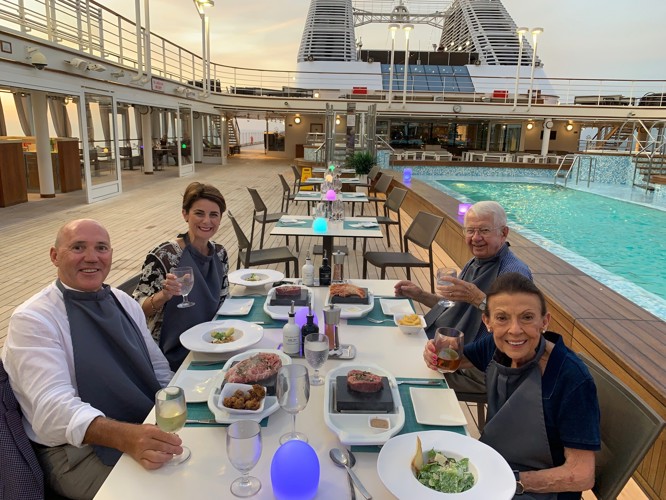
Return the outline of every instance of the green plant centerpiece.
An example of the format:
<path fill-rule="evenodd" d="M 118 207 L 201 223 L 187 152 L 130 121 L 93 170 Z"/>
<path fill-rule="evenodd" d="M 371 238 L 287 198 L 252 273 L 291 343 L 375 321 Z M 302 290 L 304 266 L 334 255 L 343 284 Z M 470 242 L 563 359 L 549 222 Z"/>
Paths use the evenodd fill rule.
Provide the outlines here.
<path fill-rule="evenodd" d="M 354 169 L 357 175 L 367 175 L 370 171 L 372 167 L 376 162 L 375 158 L 370 152 L 366 151 L 357 151 L 352 155 L 347 158 L 347 162 L 346 167 Z"/>

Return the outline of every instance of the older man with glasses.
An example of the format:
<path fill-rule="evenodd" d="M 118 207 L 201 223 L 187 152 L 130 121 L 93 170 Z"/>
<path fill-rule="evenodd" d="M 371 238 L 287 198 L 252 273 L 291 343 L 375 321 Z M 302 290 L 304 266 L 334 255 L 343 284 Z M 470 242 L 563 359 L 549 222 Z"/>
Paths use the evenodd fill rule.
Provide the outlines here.
<path fill-rule="evenodd" d="M 467 245 L 474 256 L 463 268 L 458 278 L 442 278 L 453 285 L 437 287 L 437 295 L 427 292 L 410 281 L 402 280 L 395 285 L 395 296 L 411 298 L 431 308 L 425 317 L 426 323 L 426 334 L 432 339 L 437 328 L 442 327 L 455 328 L 465 333 L 465 345 L 476 341 L 490 334 L 481 319 L 486 306 L 486 292 L 499 275 L 510 272 L 517 272 L 533 279 L 529 267 L 512 253 L 506 240 L 509 232 L 505 211 L 498 203 L 491 201 L 484 201 L 474 204 L 465 215 L 463 234 Z M 446 375 L 447 383 L 458 392 L 485 394 L 485 378 L 483 372 L 473 368 Z M 453 306 L 447 307 L 448 301 L 454 302 Z"/>

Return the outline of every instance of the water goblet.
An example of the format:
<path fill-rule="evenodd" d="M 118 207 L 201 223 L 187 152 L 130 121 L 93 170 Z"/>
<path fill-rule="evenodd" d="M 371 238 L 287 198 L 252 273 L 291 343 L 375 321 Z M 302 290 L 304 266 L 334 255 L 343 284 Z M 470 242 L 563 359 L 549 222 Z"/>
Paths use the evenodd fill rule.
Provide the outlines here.
<path fill-rule="evenodd" d="M 457 272 L 455 268 L 446 267 L 442 267 L 437 269 L 436 278 L 436 282 L 437 286 L 453 286 L 453 283 L 442 279 L 446 277 L 457 278 Z M 440 304 L 446 307 L 451 307 L 454 303 L 452 300 L 444 299 L 439 301 Z"/>
<path fill-rule="evenodd" d="M 175 275 L 178 281 L 181 285 L 181 293 L 183 297 L 183 302 L 177 305 L 178 308 L 187 308 L 195 305 L 195 303 L 188 300 L 188 295 L 192 290 L 194 282 L 194 275 L 191 267 L 179 267 L 172 269 L 171 273 Z"/>
<path fill-rule="evenodd" d="M 436 329 L 434 340 L 435 346 L 435 350 L 437 354 L 437 370 L 441 373 L 450 373 L 454 372 L 459 368 L 462 358 L 464 343 L 464 333 L 454 328 L 442 327 Z"/>
<path fill-rule="evenodd" d="M 187 407 L 184 392 L 182 388 L 175 386 L 168 386 L 156 392 L 155 401 L 155 412 L 157 425 L 162 431 L 170 433 L 176 433 L 184 427 L 187 417 Z M 190 449 L 182 445 L 183 451 L 181 455 L 174 455 L 171 461 L 167 462 L 166 466 L 173 466 L 181 464 L 189 459 L 191 455 Z"/>
<path fill-rule="evenodd" d="M 309 399 L 310 389 L 309 375 L 307 367 L 299 364 L 292 364 L 284 366 L 279 369 L 277 377 L 276 394 L 280 407 L 292 415 L 292 431 L 284 434 L 280 438 L 280 445 L 288 441 L 297 439 L 308 443 L 307 435 L 295 431 L 296 414 L 303 410 L 307 405 Z"/>
<path fill-rule="evenodd" d="M 318 333 L 311 333 L 306 336 L 304 342 L 304 349 L 305 357 L 309 365 L 314 369 L 314 373 L 310 378 L 310 385 L 324 385 L 324 378 L 319 374 L 319 370 L 324 364 L 328 358 L 329 354 L 329 340 L 326 335 Z"/>
<path fill-rule="evenodd" d="M 226 449 L 229 460 L 235 469 L 242 473 L 241 477 L 234 480 L 230 487 L 232 494 L 238 497 L 247 497 L 255 495 L 261 488 L 261 483 L 259 479 L 249 475 L 249 472 L 258 462 L 262 452 L 262 448 L 261 429 L 259 423 L 251 420 L 240 420 L 232 423 L 227 429 L 226 442 Z"/>

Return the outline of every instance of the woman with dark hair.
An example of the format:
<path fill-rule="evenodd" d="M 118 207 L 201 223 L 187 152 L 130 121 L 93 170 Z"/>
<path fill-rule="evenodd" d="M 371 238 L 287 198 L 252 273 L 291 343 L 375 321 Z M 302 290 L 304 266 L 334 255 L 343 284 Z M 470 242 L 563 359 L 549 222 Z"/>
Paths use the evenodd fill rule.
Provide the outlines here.
<path fill-rule="evenodd" d="M 226 209 L 226 202 L 218 189 L 211 185 L 194 182 L 188 185 L 183 196 L 182 215 L 188 226 L 187 232 L 177 235 L 175 240 L 164 242 L 149 252 L 143 265 L 141 278 L 133 295 L 139 301 L 148 320 L 149 329 L 170 363 L 171 368 L 175 372 L 189 352 L 179 341 L 180 334 L 194 325 L 212 320 L 228 293 L 228 256 L 224 247 L 210 240 L 219 229 L 222 214 Z M 194 287 L 187 297 L 196 304 L 190 308 L 178 308 L 181 285 L 171 271 L 174 267 L 192 266 L 194 277 Z"/>
<path fill-rule="evenodd" d="M 600 449 L 600 415 L 594 382 L 585 365 L 564 343 L 561 335 L 546 331 L 550 319 L 544 296 L 532 281 L 518 273 L 506 273 L 498 277 L 487 294 L 487 308 L 483 313 L 483 320 L 492 335 L 465 346 L 461 367 L 476 367 L 485 372 L 488 398 L 488 419 L 480 439 L 498 451 L 513 468 L 516 479 L 516 498 L 552 500 L 579 499 L 582 491 L 593 487 L 595 470 L 595 451 Z M 437 354 L 432 339 L 424 349 L 424 359 L 428 367 L 436 369 Z"/>

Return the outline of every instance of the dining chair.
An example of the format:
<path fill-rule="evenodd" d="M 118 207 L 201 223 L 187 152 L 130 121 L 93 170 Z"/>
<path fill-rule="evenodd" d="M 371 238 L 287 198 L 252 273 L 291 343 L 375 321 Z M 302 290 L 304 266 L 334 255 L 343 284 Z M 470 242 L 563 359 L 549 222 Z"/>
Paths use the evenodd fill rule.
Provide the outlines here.
<path fill-rule="evenodd" d="M 287 214 L 289 207 L 289 203 L 294 201 L 295 194 L 292 194 L 291 189 L 288 183 L 282 174 L 278 174 L 280 179 L 283 190 L 281 205 L 281 211 Z"/>
<path fill-rule="evenodd" d="M 388 191 L 391 183 L 393 179 L 393 175 L 382 173 L 378 180 L 375 182 L 374 187 L 375 196 L 368 196 L 368 202 L 375 202 L 375 213 L 379 216 L 378 202 L 382 201 L 383 202 L 386 200 Z M 363 204 L 361 207 L 361 215 L 363 215 Z M 383 196 L 378 196 L 380 194 Z"/>
<path fill-rule="evenodd" d="M 298 259 L 287 246 L 256 250 L 252 251 L 252 245 L 231 212 L 227 211 L 228 216 L 232 223 L 238 242 L 238 253 L 236 269 L 240 269 L 241 264 L 245 268 L 285 262 L 285 277 L 290 278 L 290 262 L 293 262 L 295 277 L 299 277 Z"/>
<path fill-rule="evenodd" d="M 370 191 L 378 177 L 381 167 L 377 165 L 373 165 L 368 173 L 366 177 L 366 182 L 359 185 L 368 188 L 368 195 L 370 195 Z"/>
<path fill-rule="evenodd" d="M 598 500 L 610 500 L 616 498 L 658 437 L 665 425 L 664 420 L 631 389 L 619 379 L 586 354 L 577 353 L 586 365 L 595 382 L 601 415 L 601 449 L 596 456 L 595 484 L 592 490 Z"/>
<path fill-rule="evenodd" d="M 282 211 L 273 213 L 269 213 L 267 207 L 256 189 L 247 187 L 247 189 L 251 196 L 254 204 L 254 208 L 251 231 L 250 244 L 251 246 L 253 243 L 255 224 L 257 222 L 261 224 L 260 249 L 263 249 L 264 238 L 265 234 L 265 226 L 269 223 L 276 223 L 282 216 L 287 214 L 287 211 Z M 299 252 L 299 240 L 296 235 L 296 251 Z M 289 246 L 289 236 L 286 236 L 286 242 Z"/>
<path fill-rule="evenodd" d="M 404 189 L 396 187 L 392 189 L 384 203 L 384 216 L 377 216 L 377 221 L 380 225 L 384 225 L 386 228 L 387 243 L 389 248 L 391 246 L 390 235 L 390 225 L 398 225 L 399 234 L 400 250 L 403 251 L 404 247 L 402 238 L 403 237 L 400 208 L 408 192 Z M 396 214 L 397 220 L 390 217 L 391 212 Z M 356 238 L 354 238 L 353 245 L 353 249 L 356 250 Z"/>
<path fill-rule="evenodd" d="M 364 240 L 363 257 L 363 278 L 367 279 L 367 267 L 368 263 L 380 268 L 381 272 L 381 279 L 385 279 L 387 267 L 406 267 L 407 280 L 411 280 L 411 267 L 425 267 L 429 268 L 431 280 L 431 293 L 434 293 L 433 256 L 432 244 L 444 219 L 436 215 L 421 211 L 415 217 L 403 237 L 404 245 L 404 252 L 366 252 L 366 240 Z M 423 261 L 409 252 L 409 241 L 422 248 L 428 250 L 428 261 Z"/>

